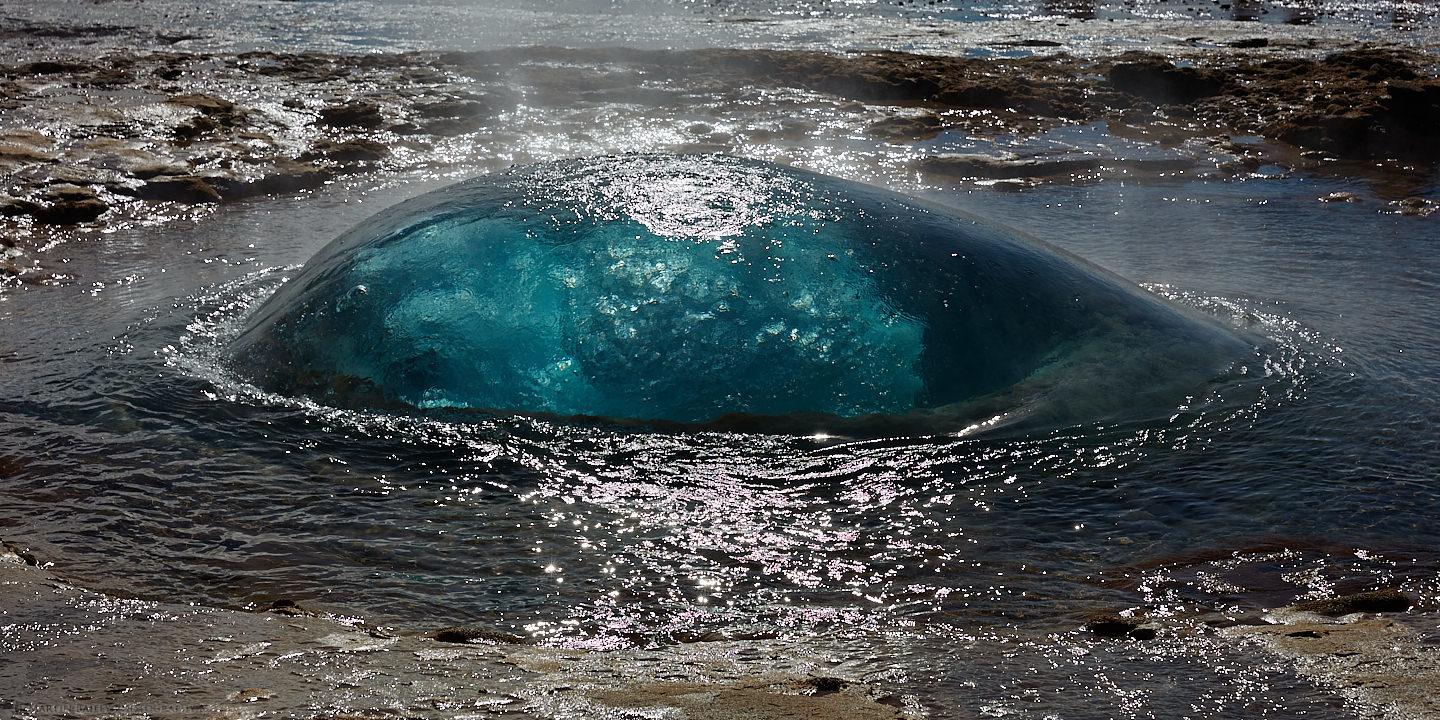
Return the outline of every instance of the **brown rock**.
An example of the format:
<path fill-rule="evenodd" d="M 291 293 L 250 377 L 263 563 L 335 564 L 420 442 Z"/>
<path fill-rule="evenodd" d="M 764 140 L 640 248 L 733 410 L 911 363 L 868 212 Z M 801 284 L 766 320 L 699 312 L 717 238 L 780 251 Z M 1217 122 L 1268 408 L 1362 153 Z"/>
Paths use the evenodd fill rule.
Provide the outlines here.
<path fill-rule="evenodd" d="M 42 195 L 42 199 L 54 202 L 61 201 L 78 201 L 97 199 L 95 191 L 89 188 L 65 182 L 61 182 L 48 187 Z"/>
<path fill-rule="evenodd" d="M 1137 56 L 1133 61 L 1115 63 L 1107 74 L 1111 85 L 1116 89 L 1160 105 L 1193 102 L 1219 93 L 1222 85 L 1213 72 L 1200 70 L 1192 67 L 1178 67 L 1158 56 Z"/>
<path fill-rule="evenodd" d="M 167 201 L 194 204 L 219 202 L 221 197 L 214 187 L 201 178 L 193 176 L 170 177 L 161 176 L 147 182 L 139 188 L 138 197 L 149 200 Z"/>
<path fill-rule="evenodd" d="M 839 692 L 852 684 L 851 682 L 840 678 L 825 676 L 807 678 L 803 683 L 819 692 L 828 693 Z"/>
<path fill-rule="evenodd" d="M 236 199 L 269 194 L 282 194 L 320 187 L 336 177 L 334 171 L 305 162 L 284 160 L 277 162 L 262 178 L 244 179 L 228 175 L 205 176 L 205 181 L 213 187 L 222 198 Z"/>
<path fill-rule="evenodd" d="M 928 114 L 916 117 L 894 117 L 876 122 L 865 128 L 871 136 L 892 142 L 897 142 L 933 138 L 944 128 L 944 122 L 940 116 L 933 114 Z"/>
<path fill-rule="evenodd" d="M 185 94 L 168 97 L 165 102 L 169 104 L 192 108 L 204 114 L 210 115 L 233 112 L 236 108 L 234 103 L 225 99 L 205 94 Z"/>
<path fill-rule="evenodd" d="M 85 85 L 106 87 L 131 84 L 134 80 L 133 74 L 117 68 L 100 68 L 92 71 L 88 74 L 80 78 L 80 82 Z"/>
<path fill-rule="evenodd" d="M 153 163 L 136 165 L 129 174 L 138 179 L 147 180 L 159 176 L 171 176 L 186 174 L 187 168 L 177 163 L 167 163 L 162 161 Z"/>
<path fill-rule="evenodd" d="M 56 158 L 55 154 L 30 144 L 10 143 L 0 141 L 0 167 L 15 167 L 52 161 Z"/>
<path fill-rule="evenodd" d="M 310 150 L 300 155 L 298 159 L 302 161 L 309 161 L 324 158 L 341 164 L 375 162 L 391 156 L 388 147 L 376 141 L 367 139 L 356 139 L 340 142 L 322 139 L 316 142 Z"/>
<path fill-rule="evenodd" d="M 56 225 L 74 225 L 93 220 L 97 218 L 108 210 L 108 205 L 103 201 L 96 198 L 79 200 L 61 200 L 36 208 L 31 214 L 39 222 Z"/>
<path fill-rule="evenodd" d="M 1368 81 L 1379 82 L 1398 80 L 1414 80 L 1418 75 L 1408 62 L 1390 51 L 1377 49 L 1363 49 L 1336 53 L 1328 56 L 1322 61 L 1322 65 Z"/>
<path fill-rule="evenodd" d="M 8 197 L 4 198 L 0 198 L 0 215 L 11 217 L 15 217 L 25 215 L 33 215 L 41 210 L 42 206 L 38 203 L 32 200 L 21 198 Z"/>
<path fill-rule="evenodd" d="M 384 120 L 378 105 L 373 103 L 361 103 L 337 105 L 322 109 L 319 114 L 320 123 L 335 127 L 349 127 L 378 128 L 383 124 Z"/>
<path fill-rule="evenodd" d="M 187 122 L 177 126 L 174 131 L 175 137 L 182 142 L 187 143 L 203 136 L 214 132 L 220 128 L 220 123 L 213 117 L 205 115 L 200 115 Z"/>
<path fill-rule="evenodd" d="M 322 614 L 307 608 L 292 600 L 286 599 L 280 599 L 271 602 L 263 607 L 259 608 L 259 612 L 267 612 L 289 617 L 318 616 Z"/>
<path fill-rule="evenodd" d="M 47 75 L 69 73 L 82 73 L 90 70 L 90 66 L 82 63 L 50 61 L 39 61 L 22 66 L 18 69 L 23 73 L 38 75 Z"/>
<path fill-rule="evenodd" d="M 423 636 L 440 642 L 462 644 L 522 644 L 526 641 L 523 638 L 506 633 L 490 630 L 471 628 L 449 627 L 427 633 Z"/>
<path fill-rule="evenodd" d="M 1149 640 L 1155 638 L 1157 634 L 1155 628 L 1144 626 L 1142 618 L 1125 616 L 1107 613 L 1091 617 L 1085 624 L 1085 629 L 1097 636 L 1102 637 L 1118 638 L 1127 636 L 1139 640 Z"/>
<path fill-rule="evenodd" d="M 1390 203 L 1397 207 L 1399 214 L 1411 216 L 1427 216 L 1435 213 L 1440 207 L 1436 202 L 1418 196 L 1407 198 Z"/>
<path fill-rule="evenodd" d="M 1090 618 L 1085 625 L 1085 629 L 1098 636 L 1105 637 L 1122 637 L 1126 635 L 1133 629 L 1139 626 L 1140 622 L 1137 618 L 1127 617 L 1116 614 L 1102 614 Z"/>
<path fill-rule="evenodd" d="M 1381 589 L 1326 599 L 1305 602 L 1292 605 L 1289 609 L 1325 615 L 1342 615 L 1356 613 L 1402 612 L 1408 609 L 1412 604 L 1409 598 L 1397 589 Z"/>

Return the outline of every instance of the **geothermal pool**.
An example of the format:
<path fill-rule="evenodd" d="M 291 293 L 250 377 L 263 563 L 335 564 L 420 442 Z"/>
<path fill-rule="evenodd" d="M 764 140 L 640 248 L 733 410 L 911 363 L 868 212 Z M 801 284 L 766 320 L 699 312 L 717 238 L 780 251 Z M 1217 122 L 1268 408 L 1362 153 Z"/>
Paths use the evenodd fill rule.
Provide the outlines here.
<path fill-rule="evenodd" d="M 1017 422 L 1060 424 L 1170 412 L 1185 399 L 1244 383 L 1249 366 L 1263 367 L 1265 359 L 1238 331 L 1159 299 L 1064 252 L 976 218 L 879 189 L 725 155 L 651 155 L 592 158 L 513 168 L 427 194 L 364 222 L 326 247 L 256 312 L 232 347 L 232 369 L 269 391 L 345 406 L 473 409 L 642 424 L 744 426 L 810 435 L 952 433 Z"/>
<path fill-rule="evenodd" d="M 309 188 L 202 207 L 163 205 L 77 229 L 38 230 L 18 244 L 50 274 L 0 287 L 0 532 L 69 584 L 109 595 L 89 602 L 43 584 L 0 625 L 0 700 L 187 718 L 223 705 L 241 688 L 274 688 L 276 698 L 227 708 L 307 717 L 396 711 L 429 718 L 485 711 L 475 680 L 445 655 L 401 683 L 380 655 L 350 646 L 327 654 L 274 637 L 242 639 L 222 610 L 256 610 L 283 598 L 398 635 L 464 625 L 599 659 L 595 683 L 619 682 L 645 652 L 688 658 L 718 652 L 889 688 L 910 713 L 930 717 L 1378 717 L 1225 631 L 1294 601 L 1393 585 L 1432 612 L 1438 596 L 1440 334 L 1436 215 L 1404 214 L 1403 198 L 1437 199 L 1434 165 L 1306 160 L 1273 148 L 1248 166 L 1217 150 L 1182 172 L 1074 175 L 1040 180 L 950 179 L 917 171 L 914 161 L 935 153 L 1174 160 L 1175 144 L 1100 122 L 1021 130 L 957 123 L 918 139 L 890 142 L 864 130 L 910 110 L 791 88 L 694 80 L 532 48 L 487 61 L 515 72 L 461 78 L 495 105 L 474 127 L 426 147 L 392 136 L 395 163 Z M 371 394 L 339 363 L 385 343 L 337 344 L 449 304 L 405 304 L 492 262 L 481 301 L 578 302 L 569 290 L 606 286 L 616 315 L 643 315 L 625 276 L 582 260 L 628 252 L 645 282 L 673 263 L 703 264 L 709 279 L 752 284 L 744 337 L 827 336 L 838 355 L 779 352 L 748 368 L 733 338 L 717 337 L 618 378 L 665 378 L 652 400 L 679 407 L 607 406 L 582 391 L 573 405 L 429 396 L 402 371 Z M 486 25 L 464 3 L 440 3 L 418 31 L 389 3 L 352 3 L 353 24 L 326 2 L 278 3 L 289 20 L 248 25 L 225 13 L 275 10 L 257 1 L 165 20 L 116 13 L 173 11 L 177 4 L 55 3 L 5 9 L 9 14 L 84 13 L 81 33 L 34 35 L 79 53 L 150 46 L 160 25 L 180 51 L 228 52 L 288 41 L 293 48 L 450 47 L 434 26 Z M 665 227 L 673 192 L 646 224 L 605 215 L 614 197 L 542 221 L 548 246 L 507 225 L 498 243 L 455 242 L 442 222 L 432 243 L 364 255 L 400 229 L 530 174 L 573 168 L 559 197 L 614 169 L 579 159 L 616 155 L 691 164 L 714 153 L 747 159 L 712 161 L 750 185 Z M 748 19 L 672 2 L 665 16 L 497 14 L 496 35 L 652 47 L 678 26 L 691 46 L 805 46 L 856 37 L 854 48 L 962 46 L 991 31 L 972 24 L 937 33 L 934 13 L 826 9 L 817 16 Z M 937 395 L 927 353 L 966 334 L 926 335 L 949 318 L 935 284 L 961 276 L 952 245 L 927 245 L 916 225 L 928 216 L 954 244 L 955 221 L 1001 243 L 974 245 L 1005 282 L 979 295 L 986 307 L 1019 314 L 1013 289 L 1050 308 L 1067 288 L 1119 308 L 1059 317 L 1083 342 L 1056 344 L 978 390 Z M 1262 32 L 1325 39 L 1349 26 L 1207 19 L 1198 26 L 1145 16 L 1063 20 L 1039 3 L 993 21 L 1020 41 L 1061 27 L 1077 48 L 1178 45 L 1198 28 L 1221 27 L 1216 44 Z M 797 405 L 720 406 L 761 418 L 727 426 L 678 398 L 684 374 L 719 351 L 717 386 L 812 390 L 803 378 L 838 361 L 846 371 Z M 592 296 L 564 327 L 485 329 L 517 359 L 494 371 L 531 379 L 577 351 L 565 337 L 605 314 Z M 165 91 L 222 92 L 282 119 L 289 80 L 233 80 L 224 57 Z M 677 316 L 702 329 L 715 298 L 675 292 L 676 274 L 647 321 L 680 350 Z M 315 296 L 359 323 L 263 344 Z M 584 717 L 588 707 L 559 701 L 575 678 L 541 668 L 553 691 L 510 703 L 521 716 Z M 1100 637 L 1082 628 L 1093 613 L 1128 611 L 1158 631 L 1152 640 Z M 795 267 L 795 275 L 722 274 L 724 237 L 740 255 Z M 1375 37 L 1433 36 L 1433 26 L 1382 19 L 1361 28 Z M 849 234 L 815 247 L 784 235 L 837 227 Z M 289 352 L 326 372 L 321 380 L 285 376 Z M 83 133 L 50 106 L 11 112 L 56 118 L 46 131 Z M 835 390 L 891 389 L 866 405 L 844 405 Z M 734 230 L 735 200 L 767 198 L 754 217 Z M 824 215 L 836 197 L 882 221 Z M 871 245 L 875 228 L 911 233 L 881 253 Z M 816 293 L 821 271 L 854 292 L 845 298 Z M 212 681 L 244 657 L 254 663 L 229 686 Z M 667 416 L 672 423 L 613 421 L 573 415 Z M 644 205 L 645 182 L 627 183 L 628 211 Z M 1044 45 L 985 46 L 983 54 L 1030 53 Z M 553 284 L 521 287 L 536 263 Z M 1261 138 L 1234 136 L 1227 147 L 1266 148 Z M 669 254 L 665 239 L 710 243 Z M 4 36 L 11 59 L 35 47 Z M 80 90 L 54 83 L 56 108 Z M 364 306 L 388 292 L 383 314 Z M 621 370 L 647 359 L 622 352 Z"/>
<path fill-rule="evenodd" d="M 962 195 L 965 206 L 1023 224 L 1149 285 L 1166 301 L 1267 340 L 1250 386 L 1200 385 L 1165 415 L 1114 416 L 1055 427 L 840 441 L 785 434 L 646 430 L 523 416 L 457 417 L 405 410 L 349 409 L 257 388 L 227 368 L 227 348 L 251 314 L 329 238 L 416 190 L 411 186 L 317 194 L 301 204 L 283 198 L 228 209 L 192 225 L 124 230 L 73 253 L 73 269 L 111 282 L 33 287 L 6 296 L 7 536 L 62 564 L 71 582 L 124 595 L 238 608 L 288 597 L 400 628 L 476 625 L 575 648 L 666 646 L 698 637 L 781 638 L 848 659 L 850 671 L 900 678 L 919 706 L 944 717 L 948 708 L 1014 704 L 1015 652 L 1046 664 L 1029 682 L 1047 688 L 1102 682 L 1084 698 L 1047 700 L 1043 707 L 1107 707 L 1139 692 L 1144 710 L 1168 713 L 1222 696 L 1226 703 L 1345 715 L 1262 663 L 1245 672 L 1246 684 L 1228 688 L 1210 667 L 1227 653 L 1196 637 L 1150 648 L 1144 673 L 1114 678 L 1109 653 L 1078 630 L 1088 612 L 1134 608 L 1191 623 L 1242 616 L 1313 593 L 1397 583 L 1423 598 L 1433 593 L 1432 524 L 1434 309 L 1424 301 L 1438 267 L 1422 253 L 1427 225 L 1360 205 L 1316 205 L 1333 181 L 1294 178 L 1131 187 L 1047 187 L 1022 195 Z M 1214 681 L 1152 685 L 1201 672 Z"/>

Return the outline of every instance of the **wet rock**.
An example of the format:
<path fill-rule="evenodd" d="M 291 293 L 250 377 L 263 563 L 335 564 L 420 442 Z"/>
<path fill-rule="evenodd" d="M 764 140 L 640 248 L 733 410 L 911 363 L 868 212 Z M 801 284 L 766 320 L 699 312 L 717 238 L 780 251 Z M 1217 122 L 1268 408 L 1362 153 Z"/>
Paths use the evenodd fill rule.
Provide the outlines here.
<path fill-rule="evenodd" d="M 880 139 L 892 142 L 902 142 L 933 138 L 944 128 L 944 121 L 940 116 L 933 113 L 914 117 L 894 117 L 876 122 L 865 128 L 869 134 Z"/>
<path fill-rule="evenodd" d="M 86 167 L 133 177 L 136 169 L 163 164 L 165 159 L 147 150 L 147 142 L 111 137 L 100 137 L 88 141 L 80 148 L 73 151 L 70 156 Z"/>
<path fill-rule="evenodd" d="M 177 126 L 174 130 L 174 135 L 177 140 L 187 143 L 216 132 L 222 126 L 214 117 L 200 115 L 187 122 Z"/>
<path fill-rule="evenodd" d="M 935 102 L 950 106 L 1013 111 L 1060 117 L 1074 117 L 1081 113 L 1076 103 L 1080 97 L 1068 89 L 1049 87 L 1026 77 L 1011 78 L 985 78 L 949 83 L 932 97 Z"/>
<path fill-rule="evenodd" d="M 807 678 L 803 684 L 821 693 L 832 693 L 841 691 L 852 684 L 850 681 L 834 677 L 823 676 Z"/>
<path fill-rule="evenodd" d="M 1410 197 L 1391 203 L 1398 208 L 1399 214 L 1403 215 L 1424 217 L 1433 214 L 1440 208 L 1440 204 L 1422 197 Z"/>
<path fill-rule="evenodd" d="M 10 170 L 29 165 L 52 162 L 57 158 L 56 154 L 48 149 L 54 143 L 50 138 L 34 131 L 12 130 L 0 135 L 0 169 Z"/>
<path fill-rule="evenodd" d="M 70 74 L 86 72 L 91 67 L 83 63 L 54 61 L 38 61 L 19 67 L 20 74 L 41 75 Z"/>
<path fill-rule="evenodd" d="M 1228 47 L 1239 49 L 1254 49 L 1269 47 L 1269 40 L 1266 38 L 1245 38 L 1227 43 Z"/>
<path fill-rule="evenodd" d="M 133 177 L 142 180 L 147 180 L 160 176 L 171 176 L 182 175 L 187 172 L 187 168 L 177 163 L 169 163 L 161 161 L 152 163 L 140 164 L 133 167 L 129 173 Z"/>
<path fill-rule="evenodd" d="M 108 210 L 108 204 L 98 199 L 60 201 L 44 206 L 36 212 L 31 213 L 39 222 L 61 226 L 75 225 L 95 220 Z"/>
<path fill-rule="evenodd" d="M 388 158 L 391 154 L 388 147 L 376 141 L 367 139 L 355 139 L 339 142 L 323 139 L 316 142 L 311 149 L 299 156 L 297 160 L 308 161 L 323 159 L 342 164 L 372 163 Z"/>
<path fill-rule="evenodd" d="M 378 104 L 362 102 L 348 104 L 327 107 L 319 111 L 319 122 L 333 127 L 347 127 L 378 128 L 385 122 Z"/>
<path fill-rule="evenodd" d="M 1327 68 L 1333 68 L 1355 77 L 1374 82 L 1383 82 L 1397 80 L 1413 80 L 1418 76 L 1410 63 L 1395 53 L 1386 50 L 1372 49 L 1363 49 L 1336 53 L 1325 57 L 1321 64 Z"/>
<path fill-rule="evenodd" d="M 174 132 L 177 139 L 183 142 L 189 142 L 208 135 L 224 136 L 233 129 L 246 125 L 248 111 L 223 98 L 200 94 L 189 94 L 169 97 L 166 103 L 193 109 L 199 114 L 175 128 Z"/>
<path fill-rule="evenodd" d="M 1402 612 L 1409 609 L 1412 604 L 1411 600 L 1399 590 L 1391 589 L 1381 589 L 1326 599 L 1304 602 L 1289 606 L 1291 610 L 1309 612 L 1324 615 L 1343 615 L 1357 613 Z"/>
<path fill-rule="evenodd" d="M 1394 146 L 1419 149 L 1428 157 L 1440 157 L 1440 135 L 1435 129 L 1440 126 L 1440 82 L 1433 80 L 1426 82 L 1415 82 L 1400 80 L 1387 83 L 1388 96 L 1380 101 L 1385 114 L 1380 118 L 1385 132 L 1393 138 L 1390 144 Z"/>
<path fill-rule="evenodd" d="M 278 599 L 258 609 L 258 612 L 276 614 L 291 617 L 314 617 L 323 614 L 309 609 L 292 600 L 286 599 Z"/>
<path fill-rule="evenodd" d="M 26 565 L 33 567 L 41 567 L 41 562 L 31 553 L 27 549 L 9 541 L 0 541 L 0 547 L 24 561 Z M 0 458 L 0 468 L 4 467 L 3 458 Z M 1 472 L 0 476 L 4 476 Z"/>
<path fill-rule="evenodd" d="M 1419 77 L 1411 60 L 1400 54 L 1369 50 L 1334 54 L 1315 64 L 1302 61 L 1274 61 L 1254 69 L 1265 74 L 1276 100 L 1294 104 L 1297 109 L 1281 115 L 1261 131 L 1266 135 L 1302 147 L 1323 149 L 1339 157 L 1361 159 L 1380 155 L 1433 160 L 1440 157 L 1440 136 L 1433 131 L 1440 123 L 1440 80 Z"/>
<path fill-rule="evenodd" d="M 34 147 L 51 147 L 55 141 L 49 136 L 34 130 L 11 128 L 0 132 L 0 144 L 11 144 Z"/>
<path fill-rule="evenodd" d="M 740 53 L 729 51 L 704 51 L 692 55 L 687 59 L 713 68 L 763 74 L 782 81 L 801 85 L 853 99 L 871 101 L 908 101 L 928 99 L 940 89 L 937 59 L 900 52 L 877 52 L 855 57 L 840 57 L 823 53 L 771 51 Z"/>
<path fill-rule="evenodd" d="M 13 217 L 28 215 L 32 215 L 40 208 L 39 204 L 31 200 L 22 198 L 10 197 L 0 197 L 0 216 Z"/>
<path fill-rule="evenodd" d="M 134 77 L 130 72 L 117 68 L 99 68 L 78 79 L 80 84 L 99 87 L 110 87 L 130 84 L 134 82 Z"/>
<path fill-rule="evenodd" d="M 1180 103 L 1190 103 L 1200 99 L 1218 94 L 1222 84 L 1209 72 L 1190 67 L 1178 67 L 1158 56 L 1140 56 L 1130 61 L 1115 63 L 1107 74 L 1111 85 L 1120 91 L 1162 105 Z"/>
<path fill-rule="evenodd" d="M 204 178 L 219 194 L 222 198 L 237 199 L 270 194 L 286 194 L 319 187 L 335 178 L 335 172 L 308 162 L 282 160 L 267 169 L 262 177 L 246 179 L 230 175 L 208 175 Z"/>
<path fill-rule="evenodd" d="M 1065 44 L 1057 41 L 1031 38 L 1007 43 L 1003 43 L 1003 45 L 1014 47 L 1039 48 L 1046 48 L 1061 47 Z"/>
<path fill-rule="evenodd" d="M 10 198 L 0 203 L 0 215 L 13 217 L 27 215 L 41 223 L 62 226 L 74 225 L 94 220 L 108 211 L 108 204 L 97 197 L 93 190 L 69 184 L 61 184 L 49 188 L 41 196 L 41 201 L 22 198 Z"/>
<path fill-rule="evenodd" d="M 167 177 L 162 176 L 150 180 L 139 188 L 137 196 L 143 199 L 194 204 L 219 202 L 221 198 L 217 190 L 203 179 L 195 176 Z"/>
<path fill-rule="evenodd" d="M 1095 636 L 1111 638 L 1129 637 L 1140 640 L 1149 640 L 1156 637 L 1156 630 L 1143 624 L 1142 618 L 1107 613 L 1091 617 L 1085 624 L 1085 629 Z"/>
<path fill-rule="evenodd" d="M 1370 127 L 1375 124 L 1374 108 L 1352 108 L 1333 114 L 1323 112 L 1308 112 L 1273 125 L 1270 129 L 1270 134 L 1293 145 L 1304 147 L 1320 147 L 1334 152 L 1343 157 L 1353 157 L 1369 155 L 1380 149 L 1379 138 L 1370 132 Z"/>
<path fill-rule="evenodd" d="M 903 698 L 898 695 L 891 693 L 881 694 L 874 698 L 874 702 L 880 705 L 884 705 L 902 709 L 905 705 Z"/>
<path fill-rule="evenodd" d="M 444 643 L 466 644 L 524 644 L 526 639 L 510 634 L 491 630 L 472 628 L 449 627 L 427 633 L 423 636 Z"/>
<path fill-rule="evenodd" d="M 242 688 L 229 696 L 229 700 L 233 702 L 254 702 L 268 700 L 273 698 L 277 695 L 275 691 L 263 688 Z"/>
<path fill-rule="evenodd" d="M 237 106 L 232 102 L 215 96 L 203 94 L 184 94 L 169 97 L 165 102 L 168 104 L 191 108 L 207 115 L 212 115 L 235 112 Z"/>
<path fill-rule="evenodd" d="M 42 195 L 43 199 L 53 202 L 74 201 L 81 201 L 97 199 L 95 190 L 66 182 L 60 182 L 47 188 Z"/>

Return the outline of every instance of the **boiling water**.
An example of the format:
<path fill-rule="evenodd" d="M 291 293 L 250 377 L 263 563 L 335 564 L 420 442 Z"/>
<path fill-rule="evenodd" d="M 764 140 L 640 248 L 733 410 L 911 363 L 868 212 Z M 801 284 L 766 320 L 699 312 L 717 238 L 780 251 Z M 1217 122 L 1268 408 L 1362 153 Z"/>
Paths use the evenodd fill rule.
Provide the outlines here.
<path fill-rule="evenodd" d="M 225 206 L 204 218 L 129 226 L 51 247 L 71 282 L 8 288 L 0 296 L 0 480 L 4 538 L 29 547 L 78 584 L 118 594 L 240 608 L 284 597 L 402 628 L 478 625 L 574 648 L 649 647 L 718 638 L 781 639 L 844 659 L 854 673 L 893 680 L 934 716 L 1020 711 L 1127 716 L 1344 716 L 1322 694 L 1274 668 L 1246 662 L 1203 639 L 1170 638 L 1141 651 L 1089 644 L 1077 631 L 1087 613 L 1131 609 L 1193 625 L 1233 622 L 1300 598 L 1395 584 L 1429 607 L 1437 600 L 1440 420 L 1440 256 L 1434 219 L 1392 214 L 1393 182 L 1262 172 L 1240 180 L 1172 179 L 1039 186 L 1019 192 L 929 184 L 903 170 L 894 153 L 820 132 L 787 146 L 729 148 L 902 189 L 1018 227 L 1264 342 L 1244 387 L 1199 385 L 1170 412 L 1048 428 L 846 441 L 801 435 L 627 429 L 525 417 L 495 418 L 341 409 L 256 388 L 227 369 L 225 350 L 252 312 L 326 242 L 383 207 L 450 182 L 433 174 L 377 177 L 307 194 Z M 561 129 L 599 114 L 616 122 L 592 128 L 597 148 L 666 149 L 669 139 L 634 132 L 655 117 L 743 124 L 676 89 L 670 104 L 551 110 Z M 532 128 L 523 140 L 531 157 L 563 157 L 577 146 Z M 1404 193 L 1437 196 L 1433 170 L 1406 177 Z M 1318 203 L 1317 197 L 1355 191 L 1360 203 Z"/>
<path fill-rule="evenodd" d="M 1075 630 L 1087 612 L 1142 607 L 1163 615 L 1223 619 L 1316 593 L 1396 583 L 1429 602 L 1435 597 L 1436 374 L 1433 237 L 1425 220 L 1377 214 L 1372 206 L 1316 206 L 1323 181 L 1295 180 L 1143 187 L 1050 187 L 1022 195 L 982 194 L 959 199 L 1030 225 L 1182 302 L 1272 339 L 1261 396 L 1203 398 L 1160 421 L 1075 426 L 1042 433 L 906 438 L 835 444 L 805 437 L 622 430 L 525 419 L 481 420 L 338 410 L 257 391 L 224 372 L 220 351 L 245 317 L 317 243 L 411 188 L 357 189 L 231 208 L 193 226 L 124 231 L 74 249 L 71 267 L 87 283 L 11 291 L 5 298 L 5 533 L 61 563 L 69 578 L 108 591 L 234 607 L 287 596 L 408 628 L 477 623 L 556 643 L 600 648 L 671 643 L 706 637 L 810 637 L 876 652 L 911 676 L 926 705 L 999 698 L 1014 668 L 993 655 L 986 686 L 957 686 L 955 642 L 1011 642 Z M 1163 697 L 1182 704 L 1217 688 L 1205 685 Z M 1209 663 L 1192 650 L 1174 654 L 1185 662 Z"/>

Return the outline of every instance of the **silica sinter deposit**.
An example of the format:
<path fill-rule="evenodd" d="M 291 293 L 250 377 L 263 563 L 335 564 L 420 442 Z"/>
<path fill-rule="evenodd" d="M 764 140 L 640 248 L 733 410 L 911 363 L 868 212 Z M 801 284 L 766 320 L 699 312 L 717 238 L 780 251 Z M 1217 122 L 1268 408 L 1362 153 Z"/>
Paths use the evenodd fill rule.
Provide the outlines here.
<path fill-rule="evenodd" d="M 16 717 L 1270 717 L 1437 717 L 1440 434 L 1439 228 L 1440 24 L 1433 3 L 587 2 L 359 2 L 41 2 L 0 4 L 0 619 L 0 709 Z"/>

